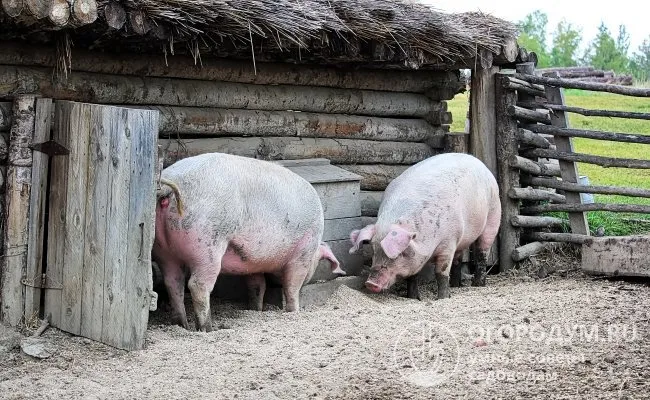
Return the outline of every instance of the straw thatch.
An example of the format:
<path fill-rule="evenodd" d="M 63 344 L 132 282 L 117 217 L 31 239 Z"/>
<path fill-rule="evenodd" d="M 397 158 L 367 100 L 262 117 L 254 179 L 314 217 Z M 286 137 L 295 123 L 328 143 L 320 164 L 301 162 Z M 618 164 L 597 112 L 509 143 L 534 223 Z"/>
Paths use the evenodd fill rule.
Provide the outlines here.
<path fill-rule="evenodd" d="M 29 9 L 11 17 L 0 10 L 0 36 L 6 40 L 19 37 L 42 42 L 51 41 L 54 35 L 42 33 L 53 31 L 66 31 L 76 47 L 103 48 L 120 51 L 191 53 L 197 58 L 202 54 L 250 59 L 255 58 L 260 61 L 281 60 L 331 62 L 390 62 L 416 67 L 428 64 L 453 64 L 473 58 L 480 51 L 499 53 L 501 46 L 516 35 L 515 24 L 482 13 L 447 14 L 421 4 L 404 0 L 96 0 L 98 15 L 93 22 L 84 25 L 72 17 L 67 25 L 55 27 L 50 18 L 29 19 Z M 111 13 L 110 28 L 106 16 L 106 9 L 124 11 L 124 22 Z"/>

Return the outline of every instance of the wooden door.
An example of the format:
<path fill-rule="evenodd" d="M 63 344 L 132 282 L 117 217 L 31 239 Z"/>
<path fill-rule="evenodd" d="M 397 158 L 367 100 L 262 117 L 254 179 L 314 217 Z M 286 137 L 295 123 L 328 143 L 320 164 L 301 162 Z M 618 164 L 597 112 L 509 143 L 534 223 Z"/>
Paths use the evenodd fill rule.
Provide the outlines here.
<path fill-rule="evenodd" d="M 69 149 L 69 155 L 62 157 L 53 157 L 51 167 L 46 273 L 48 280 L 60 283 L 61 288 L 45 289 L 44 312 L 50 314 L 52 325 L 68 332 L 102 342 L 118 348 L 130 350 L 142 348 L 152 293 L 151 251 L 154 233 L 156 173 L 157 163 L 158 112 L 65 101 L 56 101 L 53 140 Z"/>

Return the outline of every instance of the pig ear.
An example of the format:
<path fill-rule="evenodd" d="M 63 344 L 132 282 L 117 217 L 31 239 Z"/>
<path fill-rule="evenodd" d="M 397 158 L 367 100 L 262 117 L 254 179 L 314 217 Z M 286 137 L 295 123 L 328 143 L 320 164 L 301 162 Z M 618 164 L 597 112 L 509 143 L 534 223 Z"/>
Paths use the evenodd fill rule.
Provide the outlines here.
<path fill-rule="evenodd" d="M 376 225 L 372 224 L 367 226 L 360 230 L 355 230 L 351 232 L 350 236 L 350 240 L 353 246 L 349 251 L 350 255 L 351 254 L 355 253 L 363 242 L 371 240 L 375 233 L 375 226 Z"/>
<path fill-rule="evenodd" d="M 395 259 L 407 248 L 411 241 L 417 235 L 415 234 L 395 225 L 389 232 L 387 236 L 380 243 L 382 248 L 387 256 L 391 259 Z"/>

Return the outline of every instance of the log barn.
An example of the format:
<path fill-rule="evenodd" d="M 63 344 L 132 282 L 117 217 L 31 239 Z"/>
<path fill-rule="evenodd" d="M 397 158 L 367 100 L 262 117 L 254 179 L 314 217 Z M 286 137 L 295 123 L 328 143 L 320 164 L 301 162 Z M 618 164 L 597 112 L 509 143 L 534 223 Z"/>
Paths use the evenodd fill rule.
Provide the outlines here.
<path fill-rule="evenodd" d="M 374 218 L 385 186 L 409 166 L 443 151 L 465 151 L 477 155 L 496 173 L 494 126 L 494 75 L 498 70 L 535 57 L 517 46 L 515 25 L 482 13 L 447 14 L 415 2 L 386 0 L 219 1 L 119 0 L 3 0 L 0 15 L 0 153 L 2 185 L 0 319 L 13 326 L 39 317 L 47 316 L 53 326 L 125 349 L 141 348 L 153 294 L 150 251 L 152 243 L 156 180 L 160 169 L 179 159 L 206 152 L 222 152 L 269 160 L 311 160 L 311 168 L 328 167 L 317 183 L 334 185 L 321 196 L 336 196 L 336 187 L 345 187 L 345 202 L 353 202 L 345 214 L 331 212 L 332 226 L 346 225 L 326 238 L 350 274 L 359 273 L 362 260 L 350 258 L 346 242 L 349 232 Z M 472 93 L 468 132 L 452 133 L 446 101 L 467 89 L 466 69 L 472 70 Z M 320 270 L 317 279 L 333 279 L 327 271 Z"/>

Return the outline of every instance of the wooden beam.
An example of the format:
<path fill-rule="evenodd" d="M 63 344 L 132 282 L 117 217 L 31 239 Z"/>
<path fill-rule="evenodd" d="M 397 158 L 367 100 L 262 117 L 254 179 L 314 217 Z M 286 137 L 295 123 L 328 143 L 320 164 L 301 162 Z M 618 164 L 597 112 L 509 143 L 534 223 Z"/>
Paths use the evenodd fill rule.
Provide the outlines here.
<path fill-rule="evenodd" d="M 549 114 L 543 112 L 531 110 L 514 105 L 510 105 L 506 111 L 508 115 L 520 120 L 536 122 L 549 125 L 551 122 Z"/>
<path fill-rule="evenodd" d="M 429 90 L 443 88 L 451 88 L 456 94 L 464 85 L 457 70 L 440 71 L 423 70 L 419 71 L 394 71 L 378 69 L 345 69 L 312 65 L 302 65 L 258 62 L 254 67 L 252 62 L 227 60 L 222 58 L 202 57 L 200 66 L 196 63 L 193 57 L 178 55 L 155 55 L 94 52 L 81 49 L 74 49 L 73 75 L 79 72 L 87 72 L 114 75 L 141 76 L 241 83 L 260 85 L 276 85 L 309 86 L 335 88 L 398 92 L 423 93 Z M 0 64 L 28 66 L 55 67 L 58 59 L 54 48 L 41 46 L 26 46 L 22 43 L 0 42 L 0 47 L 4 48 L 0 55 Z M 105 6 L 107 23 L 115 29 L 120 29 L 126 21 L 126 14 L 118 2 L 112 1 Z"/>
<path fill-rule="evenodd" d="M 541 216 L 543 217 L 533 216 L 518 215 L 512 217 L 511 220 L 512 225 L 519 227 L 525 228 L 558 227 L 563 225 L 568 224 L 568 220 L 560 219 L 560 218 Z"/>
<path fill-rule="evenodd" d="M 589 234 L 589 227 L 586 214 L 578 212 L 568 214 L 572 233 L 587 235 Z M 559 161 L 562 181 L 569 182 L 578 183 L 578 172 L 576 164 L 568 160 L 563 159 Z M 557 104 L 564 105 L 565 103 L 563 88 L 551 87 L 547 86 L 545 89 L 548 104 Z M 569 154 L 574 151 L 571 138 L 559 136 L 555 136 L 555 140 L 556 152 Z M 551 114 L 551 125 L 563 128 L 569 128 L 569 122 L 564 112 L 558 111 Z M 566 197 L 567 203 L 572 203 L 581 204 L 581 199 L 579 193 L 567 192 Z"/>
<path fill-rule="evenodd" d="M 444 148 L 444 152 L 468 153 L 469 137 L 469 133 L 447 133 L 445 136 Z"/>
<path fill-rule="evenodd" d="M 517 58 L 518 54 L 519 47 L 516 38 L 510 38 L 505 41 L 505 43 L 501 46 L 501 50 L 498 55 L 495 56 L 493 62 L 495 65 L 508 64 L 515 62 Z"/>
<path fill-rule="evenodd" d="M 540 105 L 540 108 L 545 108 L 554 111 L 561 111 L 574 113 L 586 116 L 606 117 L 617 118 L 631 119 L 650 120 L 650 113 L 620 111 L 588 109 L 583 108 L 561 105 L 544 104 L 546 105 Z"/>
<path fill-rule="evenodd" d="M 524 155 L 528 157 L 536 157 L 557 159 L 562 161 L 579 162 L 597 165 L 605 167 L 631 168 L 638 169 L 650 169 L 650 160 L 616 158 L 612 157 L 596 156 L 588 154 L 552 150 L 548 149 L 532 149 L 524 152 Z"/>
<path fill-rule="evenodd" d="M 527 94 L 533 96 L 537 96 L 544 97 L 544 87 L 540 85 L 536 85 L 514 78 L 510 78 L 506 83 L 506 88 Z"/>
<path fill-rule="evenodd" d="M 10 135 L 5 192 L 5 227 L 3 244 L 2 271 L 0 283 L 0 320 L 11 326 L 17 326 L 23 318 L 25 309 L 25 288 L 22 281 L 26 271 L 28 242 L 30 194 L 32 167 L 32 150 L 28 147 L 31 143 L 34 134 L 35 118 L 35 105 L 36 97 L 32 95 L 19 95 L 14 98 L 12 125 Z"/>
<path fill-rule="evenodd" d="M 591 239 L 592 237 L 588 235 L 577 234 L 569 233 L 561 233 L 539 232 L 533 232 L 525 235 L 526 238 L 531 240 L 540 241 L 561 242 L 577 244 L 582 244 Z"/>
<path fill-rule="evenodd" d="M 650 206 L 646 205 L 626 204 L 593 203 L 586 204 L 565 203 L 567 204 L 545 204 L 526 207 L 521 209 L 522 214 L 537 214 L 554 211 L 559 211 L 573 213 L 582 213 L 592 211 L 606 211 L 632 213 L 646 213 L 650 214 Z"/>
<path fill-rule="evenodd" d="M 12 104 L 11 102 L 0 102 L 0 132 L 9 132 L 11 126 L 11 122 Z"/>
<path fill-rule="evenodd" d="M 245 138 L 239 137 L 227 137 L 225 138 L 190 139 L 179 140 L 173 139 L 161 139 L 159 143 L 166 149 L 165 165 L 169 165 L 179 159 L 209 152 L 220 152 L 254 158 L 271 160 L 284 159 L 328 158 L 333 163 L 352 164 L 350 163 L 369 164 L 383 163 L 390 164 L 412 164 L 423 160 L 435 154 L 429 146 L 423 143 L 387 142 L 344 139 L 298 138 L 270 137 L 266 138 L 252 137 Z"/>
<path fill-rule="evenodd" d="M 366 191 L 362 190 L 360 194 L 361 206 L 361 215 L 364 216 L 376 217 L 381 203 L 384 192 L 382 191 Z"/>
<path fill-rule="evenodd" d="M 568 88 L 604 92 L 636 97 L 650 97 L 650 88 L 639 88 L 601 83 L 594 83 L 581 81 L 577 81 L 573 79 L 565 79 L 554 77 L 529 75 L 525 74 L 515 74 L 514 77 L 531 83 L 541 84 L 557 88 Z"/>
<path fill-rule="evenodd" d="M 549 242 L 543 242 L 535 241 L 519 247 L 514 250 L 511 256 L 514 262 L 519 262 L 536 255 L 542 252 L 547 249 L 557 246 L 557 243 Z"/>
<path fill-rule="evenodd" d="M 385 190 L 389 183 L 405 171 L 410 166 L 402 165 L 396 165 L 378 164 L 370 165 L 348 164 L 339 164 L 337 166 L 356 174 L 362 176 L 361 184 L 361 190 L 376 191 L 381 191 Z"/>
<path fill-rule="evenodd" d="M 501 272 L 507 271 L 515 267 L 511 256 L 513 251 L 519 246 L 519 229 L 509 224 L 512 217 L 519 214 L 519 202 L 509 197 L 508 193 L 509 189 L 519 186 L 519 171 L 513 169 L 505 162 L 500 162 L 498 166 L 498 180 L 500 191 L 502 214 L 499 235 L 499 263 Z M 496 143 L 497 157 L 501 160 L 508 160 L 517 155 L 518 145 L 516 140 L 517 122 L 506 113 L 508 107 L 516 104 L 517 96 L 515 92 L 506 88 L 505 83 L 509 77 L 505 74 L 496 74 L 496 96 L 494 104 L 496 109 Z"/>
<path fill-rule="evenodd" d="M 535 133 L 525 129 L 519 129 L 516 136 L 519 141 L 521 145 L 525 145 L 535 147 L 543 148 L 547 148 L 551 147 L 550 142 L 545 138 Z"/>
<path fill-rule="evenodd" d="M 539 162 L 533 161 L 523 157 L 519 156 L 511 156 L 508 163 L 511 167 L 519 169 L 533 175 L 538 175 L 558 177 L 562 174 L 561 173 L 559 166 L 552 164 L 546 164 Z"/>
<path fill-rule="evenodd" d="M 533 125 L 525 126 L 525 128 L 533 132 L 547 134 L 551 134 L 555 136 L 568 137 L 576 137 L 600 140 L 622 142 L 631 143 L 650 144 L 650 136 L 646 135 L 638 134 L 620 133 L 597 131 L 563 128 L 555 126 Z"/>
<path fill-rule="evenodd" d="M 558 189 L 571 192 L 588 193 L 603 194 L 636 197 L 650 198 L 650 189 L 608 186 L 584 185 L 552 179 L 533 177 L 525 180 L 525 183 L 531 185 Z"/>
<path fill-rule="evenodd" d="M 470 135 L 469 152 L 483 162 L 496 177 L 498 172 L 497 161 L 496 136 L 495 91 L 495 77 L 500 68 L 497 67 L 486 69 L 480 69 L 472 71 L 470 98 Z"/>
<path fill-rule="evenodd" d="M 26 271 L 25 275 L 27 280 L 35 282 L 41 282 L 42 271 L 44 256 L 44 245 L 46 197 L 48 174 L 48 164 L 49 160 L 46 154 L 34 150 L 33 155 L 29 212 L 28 245 L 27 252 Z M 53 105 L 51 99 L 36 99 L 35 110 L 35 124 L 33 142 L 38 143 L 46 142 L 50 139 Z M 28 285 L 25 288 L 25 304 L 24 317 L 28 321 L 38 316 L 40 311 L 41 289 Z"/>
<path fill-rule="evenodd" d="M 390 117 L 426 117 L 435 107 L 435 102 L 420 94 L 298 86 L 277 85 L 277 86 L 205 81 L 109 75 L 80 72 L 70 75 L 65 83 L 52 84 L 50 69 L 44 68 L 16 67 L 0 65 L 0 97 L 29 92 L 60 100 L 117 105 L 161 105 L 286 111 L 290 110 L 321 113 L 366 115 Z"/>
<path fill-rule="evenodd" d="M 542 201 L 546 200 L 551 201 L 558 203 L 566 203 L 566 199 L 565 196 L 540 189 L 528 188 L 511 188 L 508 192 L 508 196 L 512 199 L 529 200 L 538 201 Z"/>
<path fill-rule="evenodd" d="M 590 274 L 612 276 L 650 277 L 650 238 L 647 236 L 635 235 L 633 236 L 611 237 L 593 237 L 583 243 L 582 248 L 582 270 Z"/>

